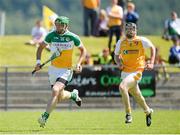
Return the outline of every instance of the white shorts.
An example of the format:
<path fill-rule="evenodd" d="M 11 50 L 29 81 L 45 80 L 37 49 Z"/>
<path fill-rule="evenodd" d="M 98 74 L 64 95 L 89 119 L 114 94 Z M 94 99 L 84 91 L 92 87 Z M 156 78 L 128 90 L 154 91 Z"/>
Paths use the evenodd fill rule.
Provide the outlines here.
<path fill-rule="evenodd" d="M 135 72 L 123 72 L 122 70 L 121 75 L 121 79 L 125 79 L 127 77 L 131 77 L 135 79 L 138 83 L 141 81 L 142 77 L 142 72 L 137 71 Z"/>
<path fill-rule="evenodd" d="M 49 66 L 48 72 L 49 76 L 49 80 L 51 85 L 54 85 L 57 79 L 60 78 L 61 78 L 67 81 L 68 82 L 72 79 L 73 71 L 71 69 L 63 68 L 57 68 L 53 66 Z"/>

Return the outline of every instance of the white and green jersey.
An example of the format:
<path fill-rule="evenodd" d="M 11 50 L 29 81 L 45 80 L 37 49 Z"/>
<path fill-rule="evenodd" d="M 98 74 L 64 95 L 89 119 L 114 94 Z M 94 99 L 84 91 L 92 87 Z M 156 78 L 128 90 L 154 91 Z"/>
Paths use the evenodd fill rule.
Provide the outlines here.
<path fill-rule="evenodd" d="M 54 67 L 61 68 L 71 68 L 72 66 L 72 59 L 73 47 L 75 46 L 80 47 L 81 45 L 81 41 L 79 37 L 75 34 L 69 31 L 68 31 L 63 34 L 59 34 L 55 31 L 51 31 L 46 37 L 44 42 L 50 45 L 50 49 L 53 54 L 57 49 L 61 50 L 61 54 L 58 58 L 54 59 L 51 63 Z"/>

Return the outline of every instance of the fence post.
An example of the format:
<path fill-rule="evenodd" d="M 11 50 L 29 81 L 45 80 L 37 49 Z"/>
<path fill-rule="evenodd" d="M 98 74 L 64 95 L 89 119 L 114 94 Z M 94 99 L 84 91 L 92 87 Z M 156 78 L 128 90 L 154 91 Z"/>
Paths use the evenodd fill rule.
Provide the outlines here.
<path fill-rule="evenodd" d="M 134 111 L 136 108 L 136 102 L 133 96 L 132 99 L 132 104 Z"/>
<path fill-rule="evenodd" d="M 70 100 L 69 103 L 69 110 L 72 110 L 72 100 Z"/>
<path fill-rule="evenodd" d="M 5 106 L 4 107 L 7 112 L 8 106 L 8 67 L 5 67 Z"/>
<path fill-rule="evenodd" d="M 0 35 L 3 36 L 5 35 L 5 24 L 6 16 L 4 11 L 0 12 Z"/>

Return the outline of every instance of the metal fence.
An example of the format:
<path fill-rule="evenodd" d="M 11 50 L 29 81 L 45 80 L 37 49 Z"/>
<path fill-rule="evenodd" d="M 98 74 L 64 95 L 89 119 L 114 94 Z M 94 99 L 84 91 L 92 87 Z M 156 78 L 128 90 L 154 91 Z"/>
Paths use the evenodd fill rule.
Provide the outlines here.
<path fill-rule="evenodd" d="M 9 109 L 13 108 L 17 109 L 19 108 L 23 109 L 34 108 L 45 108 L 47 102 L 51 93 L 50 87 L 48 81 L 47 68 L 45 68 L 41 71 L 36 74 L 34 78 L 31 73 L 33 67 L 21 66 L 20 68 L 19 66 L 15 67 L 8 66 L 6 67 L 0 67 L 0 109 L 8 110 Z M 156 103 L 155 107 L 162 108 L 171 108 L 175 109 L 180 108 L 180 72 L 176 72 L 171 74 L 171 80 L 170 80 L 164 84 L 163 82 L 157 83 L 157 88 L 158 90 L 157 97 L 153 98 L 148 98 L 147 101 L 152 104 Z M 119 98 L 103 97 L 101 98 L 85 98 L 83 99 L 85 104 L 82 108 L 119 108 L 123 106 L 122 103 Z M 58 104 L 57 108 L 64 108 L 68 109 L 75 108 L 77 107 L 69 101 L 65 101 L 60 104 Z M 133 101 L 132 104 L 135 108 L 135 103 L 132 98 L 130 99 Z M 113 66 L 105 66 L 105 68 L 110 68 Z M 163 102 L 163 101 L 168 102 L 165 106 Z M 158 103 L 158 102 L 162 102 L 163 104 Z M 101 68 L 98 65 L 97 68 Z M 178 66 L 177 69 L 179 69 Z M 171 67 L 173 66 L 168 66 Z M 168 94 L 168 99 L 167 97 Z M 162 99 L 161 101 L 159 100 Z"/>

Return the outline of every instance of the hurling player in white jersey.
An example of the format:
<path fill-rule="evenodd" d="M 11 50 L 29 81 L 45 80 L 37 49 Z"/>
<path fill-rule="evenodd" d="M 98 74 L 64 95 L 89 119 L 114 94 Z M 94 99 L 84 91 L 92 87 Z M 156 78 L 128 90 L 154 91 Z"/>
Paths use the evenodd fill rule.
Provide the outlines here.
<path fill-rule="evenodd" d="M 75 69 L 77 72 L 81 72 L 82 68 L 81 64 L 84 57 L 86 53 L 86 50 L 78 36 L 68 30 L 69 20 L 70 19 L 64 16 L 59 16 L 55 21 L 56 30 L 53 31 L 48 34 L 45 39 L 40 45 L 37 51 L 36 57 L 37 61 L 36 65 L 35 70 L 40 70 L 40 68 L 41 60 L 40 62 L 42 50 L 48 45 L 50 45 L 50 48 L 52 53 L 56 51 L 57 50 L 61 50 L 61 55 L 57 58 L 52 61 L 48 72 L 49 76 L 49 80 L 52 87 L 52 95 L 47 105 L 46 110 L 41 116 L 38 120 L 39 123 L 41 127 L 44 127 L 47 120 L 49 116 L 58 103 L 59 102 L 66 99 L 71 99 L 79 106 L 81 106 L 81 98 L 79 97 L 78 90 L 75 89 L 71 92 L 64 90 L 65 87 L 72 77 L 72 73 L 73 73 L 71 69 L 72 67 L 72 56 L 73 48 L 74 46 L 79 47 L 78 48 L 80 52 L 79 58 Z"/>

